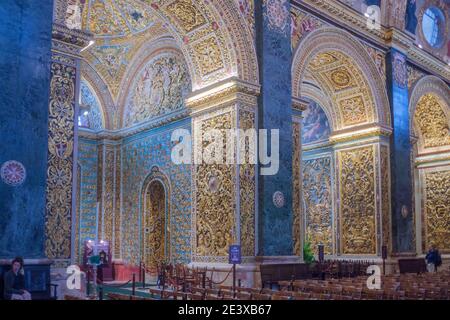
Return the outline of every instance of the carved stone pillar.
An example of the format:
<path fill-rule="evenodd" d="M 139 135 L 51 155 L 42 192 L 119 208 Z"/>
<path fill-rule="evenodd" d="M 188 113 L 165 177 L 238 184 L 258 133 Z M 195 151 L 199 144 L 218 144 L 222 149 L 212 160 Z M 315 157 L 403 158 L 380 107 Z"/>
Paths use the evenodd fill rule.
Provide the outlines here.
<path fill-rule="evenodd" d="M 192 115 L 193 157 L 194 161 L 192 177 L 193 185 L 192 258 L 193 264 L 209 263 L 222 263 L 224 268 L 228 268 L 228 253 L 229 245 L 240 244 L 242 249 L 243 262 L 253 261 L 256 251 L 256 192 L 256 168 L 255 163 L 251 161 L 256 152 L 248 143 L 252 138 L 257 144 L 256 131 L 249 130 L 257 128 L 256 121 L 257 98 L 259 88 L 233 78 L 194 93 L 187 101 L 187 106 L 191 109 Z M 214 161 L 209 162 L 205 156 L 213 148 Z M 214 132 L 222 134 L 222 138 L 213 138 L 207 136 Z M 226 149 L 231 157 L 227 159 Z M 243 146 L 243 153 L 240 152 L 240 146 Z"/>
<path fill-rule="evenodd" d="M 76 205 L 75 195 L 77 183 L 76 165 L 77 153 L 77 137 L 78 101 L 80 74 L 81 49 L 88 45 L 90 39 L 89 35 L 78 30 L 68 28 L 62 22 L 66 20 L 62 17 L 65 11 L 58 5 L 63 5 L 63 1 L 58 1 L 55 5 L 55 20 L 52 33 L 52 54 L 49 111 L 48 146 L 48 160 L 46 200 L 45 251 L 46 256 L 55 261 L 54 267 L 64 267 L 70 263 L 75 248 L 72 229 L 76 222 L 74 218 Z"/>

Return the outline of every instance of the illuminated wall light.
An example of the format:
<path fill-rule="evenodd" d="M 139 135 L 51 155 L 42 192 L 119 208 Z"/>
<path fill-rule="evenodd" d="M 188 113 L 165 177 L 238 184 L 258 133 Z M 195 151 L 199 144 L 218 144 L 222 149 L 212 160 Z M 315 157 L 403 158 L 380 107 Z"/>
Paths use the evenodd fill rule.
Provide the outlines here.
<path fill-rule="evenodd" d="M 95 44 L 95 41 L 94 40 L 90 40 L 88 45 L 82 49 L 81 50 L 80 52 L 83 52 Z"/>

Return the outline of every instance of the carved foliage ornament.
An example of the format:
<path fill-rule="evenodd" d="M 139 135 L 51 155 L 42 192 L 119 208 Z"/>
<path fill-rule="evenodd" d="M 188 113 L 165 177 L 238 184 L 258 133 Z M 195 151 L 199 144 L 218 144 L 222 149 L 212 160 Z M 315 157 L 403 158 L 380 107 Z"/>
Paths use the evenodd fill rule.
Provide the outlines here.
<path fill-rule="evenodd" d="M 324 244 L 325 254 L 332 254 L 332 208 L 331 163 L 331 157 L 324 157 L 315 159 L 303 161 L 303 178 L 304 204 L 306 219 L 306 235 L 311 243 L 312 248 L 316 248 L 320 244 Z"/>
<path fill-rule="evenodd" d="M 69 259 L 71 247 L 72 183 L 73 159 L 74 118 L 76 69 L 72 67 L 67 66 L 56 63 L 52 63 L 51 70 L 52 77 L 50 85 L 49 128 L 49 144 L 47 180 L 47 191 L 46 238 L 45 249 L 47 257 L 53 259 Z"/>
<path fill-rule="evenodd" d="M 375 183 L 374 148 L 370 146 L 352 150 L 339 152 L 339 164 L 340 172 L 339 179 L 341 198 L 340 206 L 341 224 L 341 237 L 343 252 L 345 254 L 376 254 L 375 207 Z"/>
<path fill-rule="evenodd" d="M 227 256 L 228 252 L 228 246 L 235 241 L 234 237 L 235 213 L 234 167 L 224 164 L 202 164 L 195 167 L 196 190 L 194 190 L 196 201 L 196 256 L 210 257 Z M 229 112 L 201 122 L 198 131 L 203 136 L 211 129 L 221 130 L 224 138 L 226 135 L 224 130 L 231 129 L 232 123 L 232 113 Z M 219 189 L 214 193 L 210 193 L 210 187 L 212 176 L 217 176 L 220 182 L 217 187 Z M 202 152 L 212 144 L 206 137 L 201 138 L 202 143 L 200 152 Z M 226 145 L 225 141 L 221 144 Z"/>
<path fill-rule="evenodd" d="M 428 247 L 432 243 L 442 252 L 450 252 L 450 175 L 450 171 L 439 171 L 427 173 L 425 178 L 426 182 L 426 195 L 424 212 L 426 224 L 426 241 Z"/>
<path fill-rule="evenodd" d="M 450 131 L 447 117 L 437 97 L 432 94 L 426 94 L 419 99 L 414 118 L 416 126 L 423 140 L 422 143 L 425 148 L 437 147 L 450 145 Z"/>
<path fill-rule="evenodd" d="M 189 0 L 182 0 L 180 1 L 176 1 L 166 7 L 166 9 L 177 23 L 186 33 L 190 32 L 206 23 L 206 20 L 203 16 L 193 4 L 193 2 Z"/>

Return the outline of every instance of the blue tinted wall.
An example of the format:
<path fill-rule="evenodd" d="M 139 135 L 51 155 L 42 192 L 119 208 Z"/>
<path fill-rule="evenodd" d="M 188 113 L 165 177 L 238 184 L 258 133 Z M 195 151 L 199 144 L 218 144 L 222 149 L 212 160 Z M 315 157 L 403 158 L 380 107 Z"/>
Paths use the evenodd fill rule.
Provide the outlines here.
<path fill-rule="evenodd" d="M 51 40 L 53 0 L 9 0 L 0 2 L 0 151 L 0 166 L 9 160 L 16 160 L 24 165 L 27 175 L 22 185 L 14 187 L 0 179 L 0 258 L 9 258 L 19 255 L 29 258 L 39 258 L 44 256 L 44 225 L 47 149 L 47 134 L 50 70 Z"/>
<path fill-rule="evenodd" d="M 414 231 L 412 187 L 411 158 L 410 125 L 408 88 L 408 82 L 406 64 L 406 56 L 392 48 L 387 57 L 388 79 L 388 91 L 391 107 L 393 133 L 391 137 L 391 180 L 392 218 L 393 252 L 414 252 Z"/>

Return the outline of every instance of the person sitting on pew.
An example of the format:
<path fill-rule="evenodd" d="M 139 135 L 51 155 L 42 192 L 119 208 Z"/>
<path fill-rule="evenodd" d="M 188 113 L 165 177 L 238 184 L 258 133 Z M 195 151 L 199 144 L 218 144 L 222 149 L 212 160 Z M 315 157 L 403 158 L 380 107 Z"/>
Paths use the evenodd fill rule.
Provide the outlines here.
<path fill-rule="evenodd" d="M 11 270 L 4 274 L 4 293 L 5 299 L 10 300 L 31 300 L 31 295 L 25 288 L 25 282 L 23 272 L 23 259 L 17 256 L 12 262 L 12 266 Z"/>

